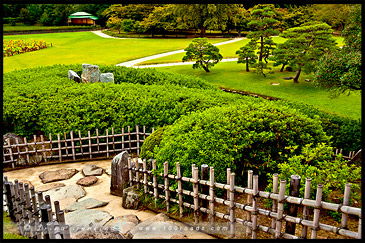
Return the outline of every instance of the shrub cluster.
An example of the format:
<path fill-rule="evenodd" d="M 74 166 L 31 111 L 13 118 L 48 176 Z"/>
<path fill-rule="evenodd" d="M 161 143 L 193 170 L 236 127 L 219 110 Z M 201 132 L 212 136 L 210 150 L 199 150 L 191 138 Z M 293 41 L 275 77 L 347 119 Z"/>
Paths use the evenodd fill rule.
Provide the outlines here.
<path fill-rule="evenodd" d="M 332 146 L 342 149 L 347 152 L 360 150 L 361 146 L 361 121 L 339 116 L 335 114 L 330 114 L 319 110 L 313 107 L 312 105 L 300 104 L 292 102 L 280 100 L 274 101 L 279 105 L 284 105 L 295 109 L 311 118 L 320 120 L 323 128 L 327 135 L 331 137 Z"/>
<path fill-rule="evenodd" d="M 34 39 L 25 40 L 17 39 L 19 40 L 15 40 L 3 41 L 3 57 L 6 57 L 24 53 L 29 52 L 30 52 L 42 49 L 47 48 L 47 44 L 45 41 L 41 40 L 32 40 Z"/>
<path fill-rule="evenodd" d="M 188 85 L 200 80 L 194 79 L 189 82 L 189 77 L 177 79 L 172 79 L 169 85 L 144 85 L 121 82 L 131 82 L 135 80 L 129 76 L 136 71 L 132 68 L 125 68 L 100 66 L 102 72 L 111 71 L 116 73 L 116 79 L 119 84 L 107 83 L 81 84 L 67 79 L 67 73 L 69 69 L 81 71 L 81 65 L 55 65 L 47 67 L 41 67 L 11 72 L 4 74 L 3 117 L 3 132 L 14 132 L 20 135 L 29 136 L 39 131 L 46 134 L 51 133 L 61 133 L 73 130 L 79 130 L 86 135 L 88 130 L 92 131 L 96 129 L 103 130 L 112 127 L 119 129 L 127 126 L 144 125 L 149 129 L 167 124 L 171 124 L 180 117 L 191 112 L 205 109 L 217 105 L 228 104 L 232 102 L 243 102 L 249 98 L 223 93 L 216 89 L 206 90 L 180 87 L 174 84 Z M 152 70 L 144 70 L 134 76 L 141 75 L 140 82 L 144 81 L 143 76 L 150 77 L 147 75 L 158 76 L 159 72 Z M 159 82 L 169 83 L 169 78 L 174 76 L 167 74 Z M 202 82 L 198 86 L 206 85 Z"/>
<path fill-rule="evenodd" d="M 322 129 L 321 122 L 310 118 L 290 108 L 276 105 L 269 102 L 254 103 L 247 102 L 239 105 L 232 105 L 221 107 L 213 107 L 202 112 L 196 112 L 182 117 L 172 125 L 165 128 L 160 144 L 152 152 L 161 169 L 163 169 L 162 163 L 166 161 L 170 163 L 171 172 L 176 173 L 176 162 L 180 162 L 184 176 L 191 176 L 191 166 L 194 162 L 197 166 L 207 164 L 214 167 L 216 171 L 222 172 L 229 168 L 236 172 L 238 182 L 249 168 L 258 174 L 276 169 L 276 165 L 282 162 L 286 155 L 291 153 L 284 147 L 293 146 L 298 146 L 297 150 L 293 152 L 298 154 L 305 145 L 309 143 L 329 142 L 329 138 Z M 216 177 L 217 181 L 225 182 L 225 173 L 218 173 Z M 148 138 L 153 140 L 153 136 L 158 136 L 158 130 Z"/>

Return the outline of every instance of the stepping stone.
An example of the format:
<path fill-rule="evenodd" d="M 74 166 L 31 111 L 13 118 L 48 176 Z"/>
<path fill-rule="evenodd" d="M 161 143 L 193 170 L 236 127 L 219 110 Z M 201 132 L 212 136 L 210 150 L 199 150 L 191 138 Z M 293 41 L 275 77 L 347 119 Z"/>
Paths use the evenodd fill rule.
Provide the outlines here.
<path fill-rule="evenodd" d="M 125 235 L 139 223 L 140 221 L 137 216 L 130 214 L 132 215 L 126 215 L 117 217 L 111 220 L 103 226 L 105 227 L 119 232 L 120 234 Z"/>
<path fill-rule="evenodd" d="M 47 183 L 55 181 L 65 180 L 70 178 L 76 174 L 77 172 L 78 174 L 78 170 L 74 169 L 58 169 L 60 170 L 52 171 L 48 171 L 42 172 L 39 176 L 43 183 Z"/>
<path fill-rule="evenodd" d="M 99 200 L 92 198 L 88 198 L 81 201 L 79 201 L 67 207 L 66 210 L 70 212 L 73 211 L 83 209 L 90 209 L 104 206 L 108 204 L 108 202 L 99 201 Z"/>
<path fill-rule="evenodd" d="M 95 176 L 86 176 L 88 177 L 81 178 L 75 183 L 82 186 L 90 186 L 94 184 L 98 181 L 98 178 Z"/>
<path fill-rule="evenodd" d="M 180 227 L 176 228 L 179 230 L 174 230 L 177 225 L 176 225 L 174 221 L 170 219 L 164 214 L 161 213 L 135 226 L 130 232 L 133 235 L 133 239 L 187 239 L 186 234 L 185 236 L 186 231 L 180 230 Z M 173 230 L 167 230 L 171 228 Z"/>
<path fill-rule="evenodd" d="M 128 239 L 126 238 L 118 233 L 119 232 L 96 232 L 82 231 L 84 232 L 79 232 L 73 235 L 72 238 L 73 239 Z"/>
<path fill-rule="evenodd" d="M 53 189 L 66 186 L 64 183 L 52 183 L 48 184 L 42 185 L 34 189 L 37 191 L 43 192 Z"/>
<path fill-rule="evenodd" d="M 88 165 L 86 165 L 83 169 L 82 171 L 85 177 L 86 176 L 98 176 L 102 175 L 103 171 L 103 169 L 102 168 L 92 164 Z"/>
<path fill-rule="evenodd" d="M 78 185 L 68 185 L 70 186 L 61 187 L 49 190 L 43 194 L 45 195 L 50 195 L 52 202 L 57 201 L 68 198 L 73 198 L 76 200 L 85 196 L 87 194 L 86 193 L 82 187 Z"/>
<path fill-rule="evenodd" d="M 90 233 L 93 233 L 97 231 L 95 228 L 104 226 L 107 222 L 113 218 L 113 216 L 106 212 L 101 210 L 95 209 L 79 209 L 81 210 L 77 210 L 65 214 L 65 221 L 70 227 L 71 234 L 76 234 L 77 232 L 81 232 L 86 230 Z"/>

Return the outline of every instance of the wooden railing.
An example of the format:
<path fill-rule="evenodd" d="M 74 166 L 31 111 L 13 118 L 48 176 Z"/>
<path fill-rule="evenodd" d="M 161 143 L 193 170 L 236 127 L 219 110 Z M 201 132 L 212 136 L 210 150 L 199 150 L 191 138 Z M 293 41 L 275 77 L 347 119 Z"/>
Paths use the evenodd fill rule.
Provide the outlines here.
<path fill-rule="evenodd" d="M 180 163 L 176 164 L 177 175 L 168 174 L 168 163 L 164 162 L 164 173 L 157 173 L 156 162 L 151 159 L 152 167 L 144 159 L 142 164 L 133 164 L 128 160 L 129 182 L 143 189 L 145 195 L 153 195 L 155 202 L 161 197 L 166 203 L 166 210 L 169 211 L 172 203 L 178 204 L 180 217 L 184 217 L 183 206 L 194 210 L 194 216 L 195 224 L 199 223 L 200 214 L 207 215 L 212 226 L 215 222 L 216 217 L 229 221 L 230 237 L 234 238 L 236 234 L 235 227 L 241 225 L 246 227 L 246 235 L 250 235 L 252 239 L 256 239 L 259 231 L 271 234 L 273 238 L 299 239 L 308 237 L 309 230 L 311 239 L 316 239 L 318 230 L 330 232 L 342 236 L 361 239 L 361 208 L 349 206 L 351 183 L 346 183 L 344 197 L 342 205 L 322 201 L 322 185 L 318 185 L 315 200 L 310 199 L 311 178 L 306 178 L 305 183 L 304 198 L 289 195 L 285 195 L 286 180 L 278 181 L 278 174 L 273 174 L 273 192 L 258 191 L 258 175 L 253 175 L 253 171 L 248 171 L 248 186 L 245 188 L 235 185 L 235 174 L 227 170 L 227 184 L 216 182 L 214 178 L 214 168 L 203 165 L 201 169 L 201 178 L 199 178 L 198 166 L 192 165 L 192 178 L 181 177 Z M 320 210 L 334 211 L 342 214 L 341 227 L 320 223 Z M 349 214 L 358 218 L 358 232 L 347 229 Z M 272 199 L 272 210 L 259 208 L 258 203 L 258 198 Z M 289 210 L 286 214 L 284 208 L 285 204 L 302 206 L 302 217 L 297 217 L 297 212 Z M 272 218 L 270 225 L 263 225 L 258 223 L 258 215 Z M 226 199 L 220 198 L 215 195 L 215 187 L 228 191 Z M 228 214 L 217 212 L 215 208 L 217 204 L 228 207 Z M 247 203 L 243 204 L 237 201 L 239 194 L 247 195 Z M 246 213 L 247 218 L 239 218 L 235 216 L 238 209 Z M 191 184 L 192 190 L 182 189 L 182 182 L 187 182 Z M 192 197 L 193 203 L 183 202 L 183 195 Z M 300 186 L 300 177 L 292 175 L 293 182 L 296 177 L 296 187 Z M 302 225 L 299 235 L 295 235 L 295 225 Z M 175 180 L 177 184 L 177 189 L 170 187 L 170 180 Z M 313 220 L 309 220 L 309 209 L 313 209 Z M 165 183 L 158 184 L 158 178 Z M 209 176 L 207 180 L 204 175 Z"/>
<path fill-rule="evenodd" d="M 14 169 L 21 159 L 27 164 L 29 164 L 32 155 L 38 155 L 42 156 L 42 160 L 46 162 L 49 160 L 55 159 L 60 161 L 69 160 L 75 161 L 84 158 L 92 159 L 98 156 L 106 156 L 106 158 L 110 158 L 114 152 L 114 154 L 122 151 L 135 152 L 139 156 L 141 146 L 147 136 L 148 136 L 154 131 L 153 127 L 151 133 L 147 132 L 145 126 L 143 126 L 141 131 L 139 126 L 137 125 L 134 132 L 131 132 L 131 128 L 129 125 L 126 129 L 122 128 L 119 134 L 112 127 L 110 134 L 107 128 L 104 135 L 99 134 L 98 128 L 92 137 L 89 130 L 87 136 L 82 137 L 79 129 L 77 136 L 72 130 L 69 134 L 64 133 L 61 139 L 61 134 L 57 134 L 57 139 L 54 139 L 50 133 L 47 142 L 42 134 L 39 140 L 35 134 L 33 137 L 33 142 L 28 143 L 26 138 L 24 138 L 24 142 L 20 143 L 16 140 L 16 144 L 11 144 L 10 138 L 5 141 L 7 143 L 3 147 L 3 164 L 10 164 Z"/>

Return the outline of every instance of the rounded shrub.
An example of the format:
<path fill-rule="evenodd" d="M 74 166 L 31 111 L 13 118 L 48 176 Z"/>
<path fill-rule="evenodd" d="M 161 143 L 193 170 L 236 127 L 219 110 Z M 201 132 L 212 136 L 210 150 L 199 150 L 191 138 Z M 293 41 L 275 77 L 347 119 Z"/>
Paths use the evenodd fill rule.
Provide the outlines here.
<path fill-rule="evenodd" d="M 173 124 L 165 129 L 159 146 L 155 147 L 152 154 L 158 163 L 158 169 L 163 170 L 162 162 L 168 161 L 172 173 L 176 173 L 176 162 L 180 162 L 184 176 L 191 176 L 191 165 L 196 164 L 199 168 L 203 163 L 214 167 L 217 173 L 216 180 L 223 182 L 227 179 L 225 174 L 226 168 L 231 168 L 237 174 L 237 181 L 241 180 L 247 169 L 253 169 L 255 173 L 267 172 L 277 169 L 276 165 L 271 162 L 282 163 L 286 156 L 292 152 L 286 148 L 292 146 L 298 146 L 294 153 L 300 153 L 302 147 L 310 143 L 329 142 L 329 138 L 323 130 L 320 121 L 308 117 L 290 108 L 277 106 L 267 102 L 257 103 L 246 102 L 244 104 L 210 108 L 202 112 L 198 112 L 182 117 Z"/>

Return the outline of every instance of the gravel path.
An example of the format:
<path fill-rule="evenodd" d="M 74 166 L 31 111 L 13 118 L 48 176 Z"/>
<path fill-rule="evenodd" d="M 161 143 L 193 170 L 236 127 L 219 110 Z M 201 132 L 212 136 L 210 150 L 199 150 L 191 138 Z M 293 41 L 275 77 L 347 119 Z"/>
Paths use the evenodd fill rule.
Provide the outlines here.
<path fill-rule="evenodd" d="M 102 33 L 102 30 L 98 30 L 96 31 L 90 31 L 93 33 L 101 37 L 106 38 L 121 39 L 125 39 L 127 38 L 122 38 L 110 36 L 106 34 Z"/>

